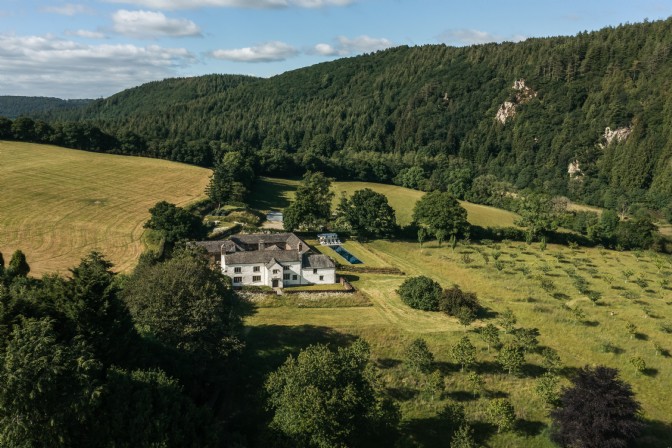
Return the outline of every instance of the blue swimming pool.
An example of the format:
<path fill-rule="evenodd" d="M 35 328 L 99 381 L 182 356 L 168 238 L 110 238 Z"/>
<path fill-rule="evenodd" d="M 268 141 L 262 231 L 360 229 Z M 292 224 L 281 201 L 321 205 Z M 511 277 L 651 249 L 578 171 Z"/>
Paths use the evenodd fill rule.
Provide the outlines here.
<path fill-rule="evenodd" d="M 362 264 L 363 262 L 353 255 L 351 254 L 345 249 L 341 246 L 332 246 L 332 249 L 351 264 Z"/>

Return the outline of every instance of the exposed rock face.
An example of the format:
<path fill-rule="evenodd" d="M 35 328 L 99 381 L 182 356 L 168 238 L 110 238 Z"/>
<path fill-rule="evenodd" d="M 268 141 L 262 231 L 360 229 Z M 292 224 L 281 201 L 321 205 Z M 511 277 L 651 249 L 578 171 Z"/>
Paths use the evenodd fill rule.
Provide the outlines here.
<path fill-rule="evenodd" d="M 510 118 L 514 117 L 516 113 L 516 106 L 522 104 L 537 96 L 537 92 L 536 92 L 527 86 L 524 79 L 519 79 L 514 82 L 512 89 L 517 92 L 513 101 L 507 101 L 502 104 L 496 114 L 496 120 L 503 124 Z"/>
<path fill-rule="evenodd" d="M 511 102 L 507 101 L 502 104 L 497 112 L 496 116 L 496 120 L 503 124 L 507 121 L 508 118 L 515 116 L 516 110 L 516 104 Z"/>
<path fill-rule="evenodd" d="M 628 137 L 632 131 L 630 127 L 623 127 L 613 130 L 612 131 L 610 127 L 606 127 L 603 136 L 606 142 L 607 146 L 611 144 L 614 140 L 618 143 L 626 141 Z"/>
<path fill-rule="evenodd" d="M 570 179 L 581 179 L 584 175 L 581 169 L 580 170 L 580 165 L 579 161 L 575 159 L 574 161 L 570 162 L 568 168 L 568 172 Z"/>

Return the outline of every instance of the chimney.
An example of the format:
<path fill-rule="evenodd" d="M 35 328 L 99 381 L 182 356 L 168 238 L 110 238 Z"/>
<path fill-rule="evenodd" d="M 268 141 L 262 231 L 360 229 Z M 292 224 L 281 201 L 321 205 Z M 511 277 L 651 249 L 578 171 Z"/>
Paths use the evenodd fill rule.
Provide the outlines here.
<path fill-rule="evenodd" d="M 260 240 L 258 244 L 258 250 L 264 250 L 264 241 L 262 240 Z"/>
<path fill-rule="evenodd" d="M 301 252 L 302 250 L 302 244 L 300 241 L 298 244 L 298 251 Z"/>

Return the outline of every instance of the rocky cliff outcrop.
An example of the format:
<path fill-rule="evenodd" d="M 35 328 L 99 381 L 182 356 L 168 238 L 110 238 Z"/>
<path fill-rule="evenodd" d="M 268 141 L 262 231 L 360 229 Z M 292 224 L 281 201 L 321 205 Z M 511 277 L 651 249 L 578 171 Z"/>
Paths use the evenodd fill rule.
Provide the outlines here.
<path fill-rule="evenodd" d="M 514 82 L 512 88 L 516 93 L 512 101 L 507 101 L 503 103 L 497 111 L 495 119 L 503 124 L 510 118 L 515 117 L 517 106 L 523 104 L 537 96 L 537 93 L 527 85 L 524 79 L 519 79 Z"/>
<path fill-rule="evenodd" d="M 604 132 L 603 137 L 606 142 L 606 146 L 610 145 L 614 140 L 618 143 L 626 141 L 632 131 L 630 127 L 623 127 L 613 130 L 609 127 L 606 127 Z"/>

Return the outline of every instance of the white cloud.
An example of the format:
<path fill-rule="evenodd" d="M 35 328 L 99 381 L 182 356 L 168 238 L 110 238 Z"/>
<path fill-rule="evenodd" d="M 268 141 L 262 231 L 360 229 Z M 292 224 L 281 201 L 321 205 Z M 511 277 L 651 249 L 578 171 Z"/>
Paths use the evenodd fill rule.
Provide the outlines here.
<path fill-rule="evenodd" d="M 346 56 L 355 54 L 371 52 L 391 47 L 393 45 L 391 41 L 385 38 L 374 38 L 364 35 L 352 39 L 342 36 L 338 37 L 335 45 L 324 43 L 319 43 L 313 47 L 312 52 L 324 56 Z"/>
<path fill-rule="evenodd" d="M 109 44 L 91 45 L 83 44 L 49 35 L 41 36 L 0 35 L 0 78 L 1 94 L 58 96 L 64 98 L 94 98 L 102 96 L 108 96 L 121 90 L 147 82 L 177 75 L 176 69 L 195 63 L 195 57 L 184 48 L 165 48 L 155 45 L 141 47 L 134 45 Z"/>
<path fill-rule="evenodd" d="M 240 8 L 264 9 L 271 8 L 285 8 L 289 7 L 312 8 L 320 8 L 330 6 L 347 6 L 356 0 L 107 0 L 108 2 L 113 3 L 134 4 L 132 5 L 164 10 L 193 9 L 207 7 Z"/>
<path fill-rule="evenodd" d="M 85 5 L 68 3 L 60 6 L 55 6 L 45 7 L 41 9 L 42 11 L 52 13 L 69 16 L 73 16 L 78 14 L 91 13 L 94 11 L 90 8 Z"/>
<path fill-rule="evenodd" d="M 211 52 L 211 56 L 215 58 L 239 62 L 271 62 L 282 61 L 297 55 L 298 51 L 293 47 L 285 43 L 277 41 L 272 41 L 257 46 L 234 49 L 221 49 Z"/>
<path fill-rule="evenodd" d="M 174 37 L 201 36 L 201 29 L 192 21 L 185 19 L 173 19 L 166 17 L 162 12 L 144 11 L 137 11 L 119 10 L 113 14 L 112 18 L 114 23 L 113 27 L 116 32 L 128 36 L 137 38 Z"/>
<path fill-rule="evenodd" d="M 506 41 L 515 42 L 525 41 L 526 37 L 521 35 L 514 35 L 507 37 L 501 36 L 487 32 L 473 29 L 455 29 L 446 31 L 439 36 L 440 40 L 448 44 L 458 46 L 472 45 Z"/>
<path fill-rule="evenodd" d="M 66 30 L 64 35 L 72 36 L 76 36 L 91 39 L 104 39 L 108 37 L 104 33 L 95 31 L 85 30 Z"/>

